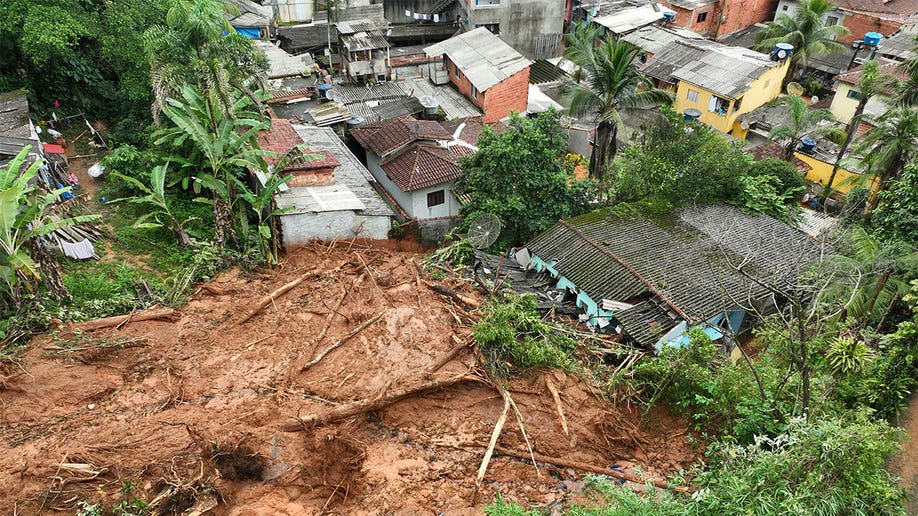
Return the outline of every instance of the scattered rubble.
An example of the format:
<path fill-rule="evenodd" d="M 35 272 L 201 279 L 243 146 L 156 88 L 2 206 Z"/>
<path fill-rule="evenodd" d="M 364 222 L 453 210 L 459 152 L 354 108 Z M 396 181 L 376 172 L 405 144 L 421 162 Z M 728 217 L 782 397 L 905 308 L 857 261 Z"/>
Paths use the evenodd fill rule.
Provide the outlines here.
<path fill-rule="evenodd" d="M 254 277 L 233 271 L 200 288 L 188 303 L 164 320 L 135 316 L 70 334 L 64 332 L 36 337 L 20 364 L 0 364 L 0 505 L 25 514 L 52 511 L 72 513 L 79 502 L 118 505 L 126 481 L 133 487 L 129 495 L 146 500 L 155 514 L 201 514 L 217 507 L 217 514 L 379 514 L 397 511 L 470 515 L 494 500 L 495 492 L 528 505 L 545 506 L 574 496 L 569 488 L 586 472 L 605 473 L 624 480 L 659 480 L 695 463 L 700 453 L 685 437 L 686 422 L 656 408 L 643 421 L 637 406 L 606 401 L 583 381 L 556 371 L 536 371 L 510 382 L 505 393 L 490 384 L 468 344 L 482 294 L 461 279 L 434 280 L 422 270 L 419 251 L 394 249 L 392 243 L 341 241 L 313 244 L 290 252 L 284 265 Z M 475 480 L 496 424 L 510 398 L 515 406 L 497 437 L 479 487 Z"/>

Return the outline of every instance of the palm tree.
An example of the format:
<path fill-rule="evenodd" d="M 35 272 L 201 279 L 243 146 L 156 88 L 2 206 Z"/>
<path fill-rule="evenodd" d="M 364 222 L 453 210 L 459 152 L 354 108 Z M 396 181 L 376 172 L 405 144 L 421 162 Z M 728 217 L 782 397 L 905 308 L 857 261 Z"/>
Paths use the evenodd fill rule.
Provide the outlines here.
<path fill-rule="evenodd" d="M 869 100 L 875 96 L 893 89 L 898 84 L 897 80 L 890 76 L 881 74 L 880 66 L 877 61 L 871 60 L 863 64 L 857 89 L 861 96 L 851 120 L 848 125 L 844 142 L 839 151 L 823 194 L 823 203 L 831 193 L 831 188 L 842 161 L 849 146 L 853 139 L 862 118 L 863 112 Z"/>
<path fill-rule="evenodd" d="M 869 216 L 879 203 L 879 193 L 884 191 L 890 181 L 898 178 L 906 165 L 918 156 L 918 107 L 896 107 L 886 112 L 877 119 L 877 125 L 864 133 L 860 138 L 856 153 L 863 155 L 869 176 L 875 178 L 878 184 L 878 189 L 871 197 L 864 211 Z"/>
<path fill-rule="evenodd" d="M 907 106 L 918 106 L 918 34 L 915 38 L 916 44 L 912 49 L 913 57 L 905 61 L 902 65 L 907 73 L 907 80 L 901 85 L 897 101 L 900 105 Z"/>
<path fill-rule="evenodd" d="M 835 40 L 850 33 L 845 26 L 824 26 L 824 20 L 827 14 L 835 8 L 834 4 L 828 0 L 801 0 L 793 17 L 781 12 L 757 35 L 755 49 L 768 52 L 776 43 L 787 43 L 794 46 L 790 68 L 786 81 L 793 81 L 800 71 L 806 67 L 813 56 L 843 51 L 847 47 Z"/>
<path fill-rule="evenodd" d="M 152 109 L 155 120 L 167 105 L 167 99 L 179 95 L 184 85 L 191 84 L 201 91 L 213 92 L 216 108 L 228 111 L 233 100 L 231 90 L 238 89 L 254 101 L 259 102 L 253 92 L 263 86 L 268 66 L 266 55 L 249 39 L 238 34 L 226 20 L 225 13 L 239 12 L 230 3 L 214 0 L 166 0 L 169 6 L 164 25 L 153 25 L 144 34 L 144 49 L 150 64 L 154 98 Z"/>
<path fill-rule="evenodd" d="M 769 140 L 785 140 L 784 151 L 782 159 L 791 163 L 794 151 L 803 138 L 809 135 L 819 133 L 825 133 L 832 129 L 828 126 L 820 126 L 820 123 L 833 118 L 831 111 L 824 109 L 811 110 L 807 102 L 797 95 L 785 95 L 780 102 L 787 106 L 787 113 L 790 119 L 789 123 L 776 126 L 769 133 Z"/>
<path fill-rule="evenodd" d="M 577 31 L 568 37 L 569 45 L 564 56 L 580 68 L 574 79 L 567 80 L 563 87 L 568 99 L 570 114 L 576 117 L 591 116 L 600 123 L 597 128 L 591 155 L 589 168 L 591 177 L 599 179 L 604 178 L 617 151 L 617 135 L 622 125 L 622 112 L 628 110 L 647 109 L 672 102 L 675 96 L 670 92 L 655 88 L 649 78 L 639 73 L 634 62 L 639 49 L 626 42 L 613 39 L 604 39 L 595 47 L 595 30 Z"/>
<path fill-rule="evenodd" d="M 203 169 L 208 171 L 195 176 L 195 187 L 199 190 L 202 186 L 212 192 L 215 223 L 214 246 L 225 247 L 227 236 L 238 243 L 238 238 L 234 228 L 233 204 L 236 198 L 236 184 L 233 179 L 245 169 L 268 170 L 263 157 L 269 153 L 259 148 L 256 139 L 258 132 L 270 128 L 270 122 L 257 119 L 258 115 L 248 110 L 252 103 L 246 97 L 239 98 L 231 89 L 232 101 L 227 112 L 214 108 L 218 101 L 216 92 L 212 91 L 205 95 L 187 84 L 182 90 L 181 100 L 169 99 L 163 112 L 176 126 L 163 129 L 155 133 L 155 144 L 170 143 L 177 147 L 189 141 L 200 155 L 200 159 L 196 161 L 174 156 L 169 159 L 193 170 Z"/>
<path fill-rule="evenodd" d="M 99 216 L 91 215 L 55 219 L 49 216 L 49 208 L 68 187 L 50 192 L 42 189 L 33 181 L 42 165 L 41 160 L 36 160 L 20 174 L 31 146 L 27 146 L 0 171 L 0 277 L 5 282 L 3 296 L 18 305 L 24 292 L 34 292 L 40 282 L 44 281 L 52 295 L 58 299 L 69 297 L 69 293 L 63 284 L 40 239 L 58 229 L 80 223 L 96 220 Z"/>

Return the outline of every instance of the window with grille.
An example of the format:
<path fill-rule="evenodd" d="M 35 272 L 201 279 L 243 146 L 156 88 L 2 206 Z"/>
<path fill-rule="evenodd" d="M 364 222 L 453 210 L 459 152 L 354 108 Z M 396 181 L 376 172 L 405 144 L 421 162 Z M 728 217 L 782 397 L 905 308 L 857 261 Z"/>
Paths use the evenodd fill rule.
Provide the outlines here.
<path fill-rule="evenodd" d="M 445 190 L 438 190 L 427 194 L 427 203 L 428 207 L 433 207 L 439 205 L 444 204 L 445 200 Z"/>

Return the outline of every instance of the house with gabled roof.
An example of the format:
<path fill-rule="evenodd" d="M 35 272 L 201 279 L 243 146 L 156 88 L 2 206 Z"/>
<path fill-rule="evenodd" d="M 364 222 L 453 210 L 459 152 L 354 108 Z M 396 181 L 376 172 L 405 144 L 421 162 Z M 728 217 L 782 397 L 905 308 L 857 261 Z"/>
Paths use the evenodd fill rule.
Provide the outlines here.
<path fill-rule="evenodd" d="M 781 59 L 741 47 L 734 47 L 707 40 L 678 39 L 667 44 L 641 67 L 640 71 L 654 80 L 657 86 L 675 91 L 676 97 L 674 106 L 677 111 L 683 112 L 723 133 L 743 138 L 748 127 L 744 127 L 741 116 L 777 98 L 789 66 L 788 54 Z"/>
<path fill-rule="evenodd" d="M 264 157 L 270 169 L 281 176 L 293 176 L 273 195 L 276 208 L 283 211 L 278 217 L 283 242 L 285 246 L 303 244 L 313 240 L 357 238 L 386 239 L 395 214 L 372 185 L 374 178 L 330 128 L 299 125 L 282 118 L 272 118 L 270 129 L 259 133 L 258 140 L 261 148 L 278 155 Z M 289 163 L 283 170 L 274 170 L 280 156 L 302 145 L 307 141 L 310 147 L 302 153 L 313 156 L 312 160 Z M 252 170 L 253 174 L 263 186 L 267 179 L 260 171 Z"/>
<path fill-rule="evenodd" d="M 416 220 L 423 240 L 437 241 L 456 224 L 459 214 L 460 204 L 453 190 L 453 186 L 461 171 L 458 161 L 460 157 L 472 155 L 477 149 L 473 144 L 458 138 L 465 130 L 464 123 L 457 126 L 451 134 L 440 122 L 420 120 L 407 117 L 380 122 L 351 129 L 351 137 L 365 149 L 367 167 L 394 207 L 405 219 Z"/>
<path fill-rule="evenodd" d="M 509 116 L 511 111 L 524 113 L 528 107 L 529 71 L 532 62 L 483 26 L 424 48 L 429 57 L 442 57 L 442 62 L 429 66 L 431 78 L 437 84 L 451 82 L 458 91 L 484 112 L 484 123 L 495 122 Z"/>
<path fill-rule="evenodd" d="M 556 288 L 573 298 L 590 324 L 619 335 L 642 347 L 659 349 L 663 344 L 681 345 L 688 341 L 686 334 L 691 328 L 700 328 L 714 340 L 727 339 L 751 327 L 750 307 L 762 314 L 775 309 L 776 301 L 764 283 L 784 288 L 795 283 L 800 273 L 822 253 L 821 244 L 803 232 L 768 216 L 747 214 L 734 206 L 691 206 L 666 215 L 640 215 L 625 217 L 599 212 L 560 222 L 528 243 L 525 252 L 517 251 L 517 260 L 526 267 L 552 275 Z M 737 271 L 740 264 L 748 276 Z"/>

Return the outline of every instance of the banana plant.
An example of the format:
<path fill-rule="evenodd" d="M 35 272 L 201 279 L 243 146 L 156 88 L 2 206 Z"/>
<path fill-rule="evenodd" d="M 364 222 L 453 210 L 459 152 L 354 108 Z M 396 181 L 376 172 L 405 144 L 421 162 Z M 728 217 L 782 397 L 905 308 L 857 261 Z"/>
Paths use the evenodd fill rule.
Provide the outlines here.
<path fill-rule="evenodd" d="M 178 220 L 172 212 L 166 199 L 165 182 L 168 165 L 161 165 L 153 168 L 151 175 L 151 181 L 149 186 L 134 178 L 117 173 L 112 174 L 117 178 L 128 183 L 147 195 L 122 198 L 111 201 L 112 203 L 124 201 L 148 206 L 152 209 L 137 219 L 132 226 L 136 229 L 145 228 L 165 228 L 172 232 L 176 239 L 179 246 L 193 248 L 194 244 L 185 229 L 185 225 L 198 217 L 189 217 L 182 221 Z M 151 220 L 156 222 L 147 222 Z"/>
<path fill-rule="evenodd" d="M 56 271 L 40 259 L 33 257 L 29 251 L 42 244 L 39 240 L 56 230 L 84 222 L 96 220 L 98 215 L 87 215 L 65 218 L 50 217 L 49 207 L 56 202 L 59 196 L 71 189 L 67 187 L 52 191 L 42 190 L 35 181 L 38 172 L 42 165 L 42 160 L 36 160 L 21 172 L 31 146 L 27 146 L 0 171 L 0 276 L 3 282 L 4 294 L 17 304 L 25 292 L 34 293 L 44 276 L 55 275 Z M 48 281 L 49 288 L 55 297 L 62 298 L 70 296 L 64 286 L 56 281 Z"/>

